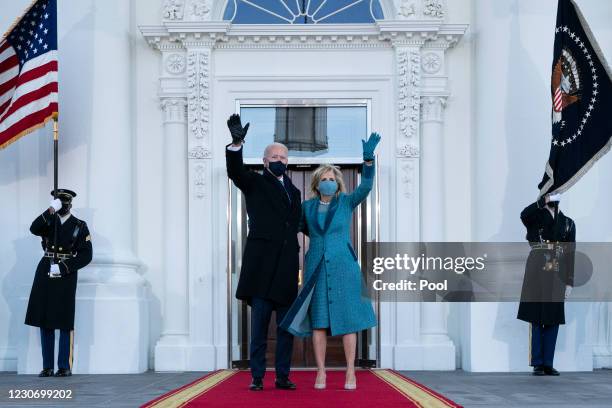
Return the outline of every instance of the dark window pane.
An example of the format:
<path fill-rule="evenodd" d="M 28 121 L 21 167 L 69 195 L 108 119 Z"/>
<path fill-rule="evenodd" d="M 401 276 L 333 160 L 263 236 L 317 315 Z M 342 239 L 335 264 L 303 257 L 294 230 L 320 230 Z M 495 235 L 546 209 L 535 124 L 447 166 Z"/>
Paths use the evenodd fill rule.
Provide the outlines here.
<path fill-rule="evenodd" d="M 226 8 L 223 16 L 223 20 L 232 20 L 234 17 L 235 8 L 236 4 L 234 0 L 228 0 Z"/>
<path fill-rule="evenodd" d="M 276 111 L 274 141 L 285 144 L 289 150 L 312 152 L 316 152 L 328 149 L 327 130 L 327 108 L 323 107 L 278 107 Z"/>
<path fill-rule="evenodd" d="M 283 6 L 283 3 L 279 0 L 238 0 L 237 5 L 238 6 L 236 14 L 233 21 L 234 23 L 251 24 L 273 24 L 292 23 L 294 18 L 293 13 Z"/>
<path fill-rule="evenodd" d="M 329 0 L 325 1 L 326 0 L 311 0 L 309 5 L 307 3 L 308 8 L 307 13 L 311 16 L 320 9 L 323 4 L 324 3 L 329 2 Z"/>
<path fill-rule="evenodd" d="M 377 20 L 381 20 L 384 19 L 384 15 L 382 7 L 379 1 L 375 1 L 371 2 L 371 9 L 373 17 Z"/>
<path fill-rule="evenodd" d="M 334 3 L 334 7 L 328 7 L 327 3 L 313 18 L 320 23 L 334 24 L 345 23 L 372 23 L 374 20 L 371 14 L 369 1 L 365 1 L 357 2 L 353 0 L 347 0 L 343 1 L 339 0 L 339 3 L 342 3 L 342 7 Z"/>

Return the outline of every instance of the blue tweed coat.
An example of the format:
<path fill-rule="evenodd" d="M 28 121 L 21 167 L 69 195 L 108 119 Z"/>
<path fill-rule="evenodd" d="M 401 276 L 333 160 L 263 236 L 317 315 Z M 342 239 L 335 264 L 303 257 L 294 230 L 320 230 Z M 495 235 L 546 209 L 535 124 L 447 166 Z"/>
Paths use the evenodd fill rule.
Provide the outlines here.
<path fill-rule="evenodd" d="M 279 326 L 297 336 L 304 337 L 313 335 L 308 310 L 319 273 L 327 273 L 329 315 L 330 319 L 330 331 L 332 336 L 357 332 L 376 325 L 376 318 L 369 298 L 364 296 L 363 281 L 355 253 L 350 242 L 350 229 L 353 211 L 368 195 L 372 187 L 374 175 L 374 164 L 368 166 L 363 164 L 361 184 L 350 194 L 341 193 L 333 199 L 326 215 L 325 225 L 319 225 L 317 214 L 319 202 L 318 196 L 303 203 L 304 218 L 309 236 L 309 249 L 305 256 L 304 284 L 296 300 L 292 305 Z M 321 268 L 323 262 L 325 267 Z"/>

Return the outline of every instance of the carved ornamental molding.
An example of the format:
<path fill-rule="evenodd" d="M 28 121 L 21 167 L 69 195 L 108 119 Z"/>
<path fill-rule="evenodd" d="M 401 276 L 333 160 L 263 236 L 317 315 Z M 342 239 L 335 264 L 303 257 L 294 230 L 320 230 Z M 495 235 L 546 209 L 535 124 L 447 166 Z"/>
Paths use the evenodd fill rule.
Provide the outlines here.
<path fill-rule="evenodd" d="M 184 20 L 189 21 L 205 21 L 210 19 L 212 4 L 212 0 L 165 0 L 163 4 L 162 15 L 164 21 L 180 21 Z"/>
<path fill-rule="evenodd" d="M 186 119 L 186 109 L 187 103 L 185 98 L 175 97 L 161 97 L 161 107 L 164 113 L 164 123 L 185 123 Z"/>
<path fill-rule="evenodd" d="M 422 119 L 423 123 L 434 122 L 443 123 L 443 115 L 444 109 L 446 105 L 447 96 L 424 96 L 421 101 L 422 105 Z"/>
<path fill-rule="evenodd" d="M 446 6 L 444 1 L 440 0 L 395 0 L 393 1 L 396 13 L 396 18 L 401 19 L 443 19 L 446 15 Z"/>
<path fill-rule="evenodd" d="M 301 49 L 350 48 L 378 48 L 400 45 L 424 47 L 447 48 L 454 46 L 465 33 L 468 25 L 446 24 L 437 20 L 383 20 L 371 25 L 336 24 L 314 25 L 233 25 L 225 21 L 182 21 L 168 20 L 158 26 L 140 26 L 141 32 L 151 46 L 160 50 L 188 49 L 195 47 L 228 48 L 278 48 Z"/>
<path fill-rule="evenodd" d="M 409 138 L 415 137 L 418 133 L 419 123 L 420 101 L 420 53 L 416 50 L 404 50 L 402 49 L 397 51 L 396 55 L 397 63 L 397 97 L 399 126 L 399 130 L 402 135 Z"/>

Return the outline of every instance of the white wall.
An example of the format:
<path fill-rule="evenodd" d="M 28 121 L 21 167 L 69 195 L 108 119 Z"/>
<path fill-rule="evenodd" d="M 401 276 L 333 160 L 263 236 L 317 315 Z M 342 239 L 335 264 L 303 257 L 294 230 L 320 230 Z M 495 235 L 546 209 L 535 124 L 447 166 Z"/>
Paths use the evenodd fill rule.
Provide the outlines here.
<path fill-rule="evenodd" d="M 134 0 L 135 15 L 131 39 L 133 47 L 135 80 L 133 84 L 134 97 L 133 101 L 135 157 L 134 164 L 136 181 L 134 205 L 135 209 L 136 233 L 135 249 L 143 265 L 140 271 L 151 286 L 151 294 L 149 306 L 150 324 L 150 367 L 153 367 L 153 349 L 161 333 L 164 290 L 162 265 L 163 243 L 162 227 L 163 195 L 162 183 L 163 177 L 163 142 L 162 115 L 158 93 L 159 87 L 160 59 L 158 53 L 150 48 L 137 28 L 139 25 L 156 24 L 161 20 L 161 7 L 153 7 L 151 0 Z"/>

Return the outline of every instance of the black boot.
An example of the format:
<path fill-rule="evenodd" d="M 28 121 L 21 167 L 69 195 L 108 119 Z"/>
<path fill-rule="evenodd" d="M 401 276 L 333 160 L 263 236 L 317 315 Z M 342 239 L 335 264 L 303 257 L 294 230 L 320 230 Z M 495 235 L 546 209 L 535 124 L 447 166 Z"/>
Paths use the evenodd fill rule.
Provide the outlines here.
<path fill-rule="evenodd" d="M 534 366 L 533 373 L 531 373 L 535 376 L 543 376 L 545 375 L 545 371 L 543 366 Z"/>
<path fill-rule="evenodd" d="M 279 389 L 290 390 L 294 390 L 297 388 L 295 384 L 291 382 L 288 378 L 277 378 L 275 381 L 275 387 Z"/>
<path fill-rule="evenodd" d="M 41 377 L 51 377 L 54 375 L 53 370 L 53 368 L 45 368 L 40 372 L 38 376 Z"/>
<path fill-rule="evenodd" d="M 263 380 L 260 378 L 253 378 L 249 388 L 252 391 L 262 391 L 263 389 Z"/>
<path fill-rule="evenodd" d="M 546 375 L 553 376 L 559 376 L 560 374 L 558 371 L 551 366 L 545 366 L 544 368 L 544 372 Z"/>
<path fill-rule="evenodd" d="M 67 377 L 72 375 L 71 370 L 69 369 L 63 368 L 59 368 L 57 372 L 55 374 L 56 377 Z"/>

